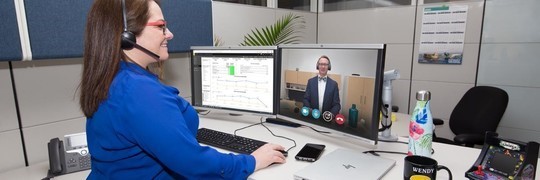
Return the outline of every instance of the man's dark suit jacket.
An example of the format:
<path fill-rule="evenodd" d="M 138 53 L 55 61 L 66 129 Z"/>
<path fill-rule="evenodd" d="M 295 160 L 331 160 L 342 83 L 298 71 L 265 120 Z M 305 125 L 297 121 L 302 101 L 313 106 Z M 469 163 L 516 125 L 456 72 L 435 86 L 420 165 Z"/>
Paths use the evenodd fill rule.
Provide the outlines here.
<path fill-rule="evenodd" d="M 309 79 L 307 85 L 303 101 L 303 105 L 313 109 L 317 109 L 321 110 L 321 114 L 326 111 L 331 111 L 334 115 L 338 114 L 341 108 L 339 95 L 339 91 L 338 87 L 337 82 L 331 79 L 327 75 L 327 80 L 325 90 L 323 105 L 322 110 L 317 106 L 319 106 L 318 85 L 318 76 Z"/>

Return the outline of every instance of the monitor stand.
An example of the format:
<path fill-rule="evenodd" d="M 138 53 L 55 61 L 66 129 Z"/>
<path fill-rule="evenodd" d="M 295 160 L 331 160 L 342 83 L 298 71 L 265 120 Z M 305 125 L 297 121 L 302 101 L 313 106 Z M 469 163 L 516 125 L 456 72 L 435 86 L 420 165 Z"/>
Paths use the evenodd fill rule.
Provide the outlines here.
<path fill-rule="evenodd" d="M 293 127 L 299 127 L 302 125 L 297 123 L 296 123 L 281 119 L 277 118 L 266 118 L 266 121 L 264 122 L 275 124 L 286 126 Z"/>
<path fill-rule="evenodd" d="M 392 123 L 390 118 L 386 117 L 383 116 L 383 118 L 381 122 L 382 125 L 383 123 L 383 126 L 387 126 L 387 127 L 380 135 L 379 133 L 378 139 L 382 141 L 390 141 L 395 142 L 393 141 L 398 141 L 398 137 L 395 135 L 391 134 L 391 124 L 389 123 Z M 391 118 L 391 115 L 390 116 Z"/>
<path fill-rule="evenodd" d="M 382 134 L 378 136 L 378 140 L 385 141 L 391 141 L 393 142 L 398 140 L 398 137 L 395 135 L 389 134 L 391 135 L 384 135 L 384 131 L 383 134 Z"/>

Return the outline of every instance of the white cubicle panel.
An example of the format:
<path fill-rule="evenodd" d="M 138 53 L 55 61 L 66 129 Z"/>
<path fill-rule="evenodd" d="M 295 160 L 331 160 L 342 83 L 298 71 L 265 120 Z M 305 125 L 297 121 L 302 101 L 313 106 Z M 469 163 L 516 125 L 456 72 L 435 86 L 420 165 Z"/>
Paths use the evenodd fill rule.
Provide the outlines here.
<path fill-rule="evenodd" d="M 26 149 L 29 165 L 33 165 L 40 162 L 44 161 L 48 161 L 48 152 L 47 143 L 53 138 L 57 137 L 63 140 L 64 135 L 85 132 L 86 118 L 81 117 L 72 119 L 54 122 L 37 126 L 23 128 Z"/>
<path fill-rule="evenodd" d="M 253 29 L 258 28 L 262 28 L 273 24 L 284 15 L 290 12 L 296 15 L 300 15 L 305 21 L 306 28 L 299 30 L 302 31 L 300 41 L 302 43 L 316 43 L 316 13 L 271 8 L 259 6 L 253 6 L 241 4 L 214 1 L 212 4 L 212 12 L 214 35 L 216 38 L 220 38 L 223 46 L 234 46 L 242 43 L 246 34 L 250 34 Z"/>
<path fill-rule="evenodd" d="M 163 78 L 163 83 L 172 86 L 176 87 L 180 92 L 179 96 L 186 98 L 191 96 L 191 87 L 190 58 L 189 53 L 179 53 L 177 54 L 170 54 L 169 59 L 165 61 L 163 69 L 164 73 Z"/>
<path fill-rule="evenodd" d="M 408 113 L 409 95 L 412 67 L 411 61 L 413 44 L 412 43 L 408 44 L 387 44 L 386 54 L 385 58 L 385 71 L 394 69 L 399 70 L 400 78 L 392 81 L 392 106 L 399 106 L 399 112 L 404 113 Z"/>
<path fill-rule="evenodd" d="M 324 12 L 319 14 L 319 43 L 375 43 L 398 44 L 410 43 L 413 41 L 414 29 L 415 6 L 395 6 L 393 7 L 386 7 L 364 9 L 341 11 Z"/>
<path fill-rule="evenodd" d="M 24 167 L 25 165 L 21 138 L 19 130 L 12 130 L 8 131 L 0 132 L 0 145 L 1 149 L 0 158 L 0 173 L 10 170 Z"/>
<path fill-rule="evenodd" d="M 396 80 L 392 81 L 392 103 L 391 101 L 392 106 L 396 106 L 400 107 L 398 112 L 408 114 L 409 106 L 409 95 L 410 85 L 411 80 L 404 80 L 398 79 L 400 80 Z"/>
<path fill-rule="evenodd" d="M 78 95 L 76 91 L 80 81 L 82 68 L 81 59 L 59 59 L 57 60 L 23 61 L 19 62 L 13 62 L 13 68 L 20 111 L 21 115 L 21 119 L 23 127 L 29 127 L 83 116 L 78 103 Z"/>
<path fill-rule="evenodd" d="M 239 45 L 244 39 L 244 35 L 250 33 L 252 29 L 256 27 L 258 28 L 266 26 L 275 22 L 275 9 L 258 6 L 253 6 L 239 5 L 234 3 L 218 2 L 212 2 L 212 13 L 214 36 L 221 38 L 221 41 L 227 46 Z"/>
<path fill-rule="evenodd" d="M 0 132 L 11 130 L 18 129 L 18 123 L 15 104 L 15 101 L 13 93 L 11 77 L 8 62 L 0 62 L 0 116 L 1 114 L 0 122 Z"/>
<path fill-rule="evenodd" d="M 497 130 L 502 136 L 526 142 L 529 141 L 533 141 L 540 142 L 540 122 L 537 120 L 540 115 L 538 102 L 540 102 L 540 88 L 513 86 L 509 86 L 491 85 L 503 89 L 509 94 L 509 101 L 508 106 Z"/>
<path fill-rule="evenodd" d="M 540 1 L 536 0 L 522 0 L 518 1 L 504 0 L 488 0 L 486 3 L 486 7 L 483 31 L 482 36 L 482 43 L 494 43 L 517 42 L 540 42 L 540 23 L 537 23 L 538 19 L 540 16 L 540 11 L 537 10 L 540 5 Z"/>
<path fill-rule="evenodd" d="M 399 71 L 400 76 L 399 80 L 409 80 L 411 79 L 410 75 L 412 70 L 411 69 L 411 64 L 412 50 L 413 46 L 412 43 L 408 43 L 410 44 L 387 44 L 386 48 L 385 63 L 385 71 L 396 69 Z"/>
<path fill-rule="evenodd" d="M 535 43 L 526 43 L 528 42 L 514 43 L 510 42 L 506 43 L 496 43 L 498 44 L 488 43 L 482 44 L 478 73 L 478 82 L 484 84 L 501 85 L 510 86 L 525 87 L 540 88 L 540 69 L 539 71 L 540 63 L 540 56 L 539 52 L 540 48 L 540 41 Z"/>

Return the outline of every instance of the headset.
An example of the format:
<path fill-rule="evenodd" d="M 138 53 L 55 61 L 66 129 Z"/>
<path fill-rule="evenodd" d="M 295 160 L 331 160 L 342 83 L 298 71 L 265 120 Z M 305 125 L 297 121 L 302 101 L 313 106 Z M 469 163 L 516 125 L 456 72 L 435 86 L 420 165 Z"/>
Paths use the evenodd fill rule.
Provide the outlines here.
<path fill-rule="evenodd" d="M 316 65 L 316 69 L 319 70 L 319 62 L 321 58 L 324 58 L 328 60 L 328 70 L 331 70 L 331 62 L 329 58 L 330 57 L 328 57 L 325 55 L 321 56 L 318 60 Z"/>
<path fill-rule="evenodd" d="M 121 34 L 121 48 L 126 50 L 130 50 L 131 49 L 136 48 L 144 52 L 158 60 L 159 60 L 160 56 L 141 46 L 136 43 L 136 38 L 134 34 L 130 31 L 128 30 L 127 21 L 126 9 L 125 0 L 122 0 L 122 6 L 123 26 L 123 31 Z"/>

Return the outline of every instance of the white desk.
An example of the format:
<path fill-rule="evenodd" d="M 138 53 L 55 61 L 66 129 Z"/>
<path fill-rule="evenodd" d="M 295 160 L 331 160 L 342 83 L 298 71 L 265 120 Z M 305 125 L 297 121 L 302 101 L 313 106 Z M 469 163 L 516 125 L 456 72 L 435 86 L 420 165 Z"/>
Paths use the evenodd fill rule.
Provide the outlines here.
<path fill-rule="evenodd" d="M 285 164 L 276 164 L 256 172 L 249 177 L 251 179 L 293 179 L 293 174 L 311 163 L 307 162 L 297 161 L 294 157 L 305 143 L 314 143 L 325 144 L 326 148 L 322 156 L 327 154 L 338 148 L 342 148 L 354 150 L 361 152 L 371 149 L 369 147 L 363 146 L 356 142 L 350 142 L 345 138 L 340 139 L 317 133 L 309 128 L 295 128 L 271 124 L 266 124 L 275 134 L 291 138 L 296 141 L 297 146 L 289 151 L 289 155 Z M 464 174 L 473 164 L 480 153 L 480 149 L 434 143 L 433 148 L 435 152 L 432 157 L 438 161 L 440 165 L 445 165 L 451 170 L 455 179 L 465 179 Z M 259 117 L 251 116 L 229 116 L 226 114 L 211 114 L 205 116 L 201 116 L 200 126 L 225 132 L 232 133 L 237 129 L 259 121 Z M 48 162 L 43 162 L 27 167 L 18 169 L 0 174 L 0 179 L 40 179 L 46 176 L 48 168 Z M 257 125 L 237 132 L 237 135 L 244 136 L 282 145 L 286 148 L 293 146 L 293 142 L 288 140 L 272 136 L 264 127 Z M 396 160 L 396 165 L 385 175 L 383 179 L 402 179 L 403 173 L 404 155 L 396 154 L 378 153 L 383 157 Z M 407 136 L 408 132 L 407 125 L 409 121 L 407 114 L 397 114 L 397 120 L 392 128 L 392 133 L 401 136 Z M 407 152 L 407 144 L 379 142 L 376 149 L 378 150 Z M 75 173 L 59 176 L 54 179 L 85 179 L 90 171 L 83 171 Z M 443 171 L 437 174 L 439 179 L 447 179 L 447 173 Z M 399 137 L 399 141 L 406 142 L 407 138 Z M 540 175 L 540 168 L 537 168 L 536 176 Z M 229 152 L 224 150 L 219 150 L 223 152 Z"/>

